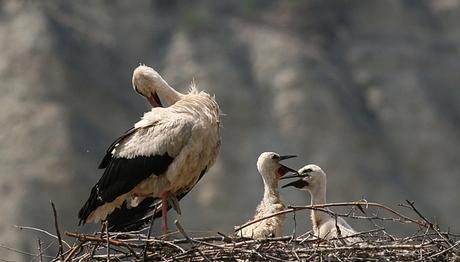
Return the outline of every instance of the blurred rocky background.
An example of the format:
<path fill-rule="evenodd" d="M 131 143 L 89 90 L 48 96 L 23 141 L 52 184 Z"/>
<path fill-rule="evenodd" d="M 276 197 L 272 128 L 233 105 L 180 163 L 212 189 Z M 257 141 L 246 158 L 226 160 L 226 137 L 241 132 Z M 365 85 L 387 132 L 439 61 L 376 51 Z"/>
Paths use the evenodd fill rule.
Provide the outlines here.
<path fill-rule="evenodd" d="M 14 225 L 32 226 L 54 232 L 50 199 L 56 203 L 62 230 L 78 230 L 76 214 L 101 174 L 96 168 L 108 145 L 120 134 L 131 126 L 150 106 L 131 89 L 131 72 L 141 62 L 156 68 L 172 86 L 184 91 L 193 78 L 202 90 L 215 94 L 225 115 L 222 147 L 218 162 L 182 203 L 182 224 L 190 231 L 221 231 L 230 234 L 234 226 L 250 219 L 262 195 L 262 183 L 255 166 L 258 155 L 265 150 L 300 155 L 297 159 L 286 161 L 287 165 L 298 168 L 308 163 L 318 163 L 328 174 L 328 201 L 349 201 L 364 198 L 396 208 L 407 199 L 413 200 L 426 216 L 446 228 L 458 231 L 460 168 L 460 1 L 454 0 L 263 1 L 259 0 L 233 1 L 46 1 L 0 0 L 0 211 L 0 260 L 33 259 L 8 248 L 34 253 L 37 248 L 37 235 L 29 231 L 19 231 Z M 287 189 L 281 191 L 286 202 L 292 204 L 305 204 L 310 200 L 303 192 Z M 298 230 L 303 231 L 310 227 L 306 214 L 297 217 Z M 292 218 L 284 231 L 292 232 Z"/>

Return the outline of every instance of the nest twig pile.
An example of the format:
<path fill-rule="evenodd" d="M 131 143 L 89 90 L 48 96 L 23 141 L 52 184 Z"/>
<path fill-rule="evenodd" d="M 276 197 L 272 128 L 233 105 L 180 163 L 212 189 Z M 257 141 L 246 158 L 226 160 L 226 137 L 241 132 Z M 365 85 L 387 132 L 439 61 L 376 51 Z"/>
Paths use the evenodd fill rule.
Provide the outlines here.
<path fill-rule="evenodd" d="M 113 233 L 100 232 L 93 234 L 80 234 L 66 231 L 66 235 L 76 239 L 75 244 L 56 256 L 56 261 L 193 261 L 292 261 L 300 260 L 305 261 L 354 261 L 359 260 L 370 261 L 374 260 L 383 261 L 458 261 L 460 257 L 460 235 L 441 231 L 438 226 L 428 221 L 408 200 L 406 207 L 412 210 L 418 218 L 412 218 L 380 204 L 360 201 L 356 202 L 297 207 L 291 207 L 282 213 L 288 213 L 306 209 L 322 210 L 329 213 L 333 216 L 344 216 L 350 219 L 361 219 L 373 222 L 374 229 L 348 237 L 361 240 L 347 245 L 346 236 L 327 241 L 318 239 L 310 232 L 297 236 L 293 235 L 277 238 L 258 239 L 256 240 L 231 237 L 218 233 L 211 236 L 197 237 L 191 237 L 176 220 L 177 231 L 168 237 L 180 236 L 181 238 L 167 240 L 163 237 L 148 237 L 147 232 Z M 396 237 L 388 233 L 384 227 L 378 225 L 377 221 L 382 221 L 416 225 L 415 233 L 405 237 Z M 346 214 L 333 213 L 326 207 L 348 206 L 352 209 Z M 383 210 L 391 214 L 390 218 L 379 215 L 379 210 Z M 374 206 L 374 210 L 369 209 Z"/>
<path fill-rule="evenodd" d="M 390 236 L 385 236 L 383 229 L 361 234 L 363 241 L 352 245 L 344 245 L 339 241 L 324 241 L 288 236 L 280 238 L 263 239 L 257 240 L 231 239 L 221 236 L 177 239 L 169 241 L 153 238 L 146 239 L 144 235 L 135 234 L 131 235 L 117 235 L 104 239 L 108 236 L 68 234 L 77 238 L 80 242 L 63 254 L 66 261 L 93 261 L 97 260 L 106 261 L 108 256 L 113 261 L 257 261 L 265 260 L 270 261 L 286 261 L 291 260 L 321 261 L 325 259 L 334 261 L 379 260 L 384 259 L 390 261 L 455 261 L 459 259 L 460 254 L 456 248 L 456 244 L 460 238 L 444 232 L 441 237 L 436 233 L 426 233 L 404 238 L 396 239 Z"/>
<path fill-rule="evenodd" d="M 151 237 L 151 225 L 140 231 L 119 233 L 108 232 L 104 230 L 91 234 L 83 234 L 72 232 L 64 233 L 75 241 L 71 245 L 61 237 L 55 208 L 52 203 L 56 232 L 56 236 L 44 230 L 31 227 L 17 227 L 21 229 L 32 230 L 56 239 L 53 243 L 44 246 L 42 241 L 38 238 L 38 254 L 25 252 L 10 248 L 8 250 L 30 256 L 35 261 L 108 261 L 303 261 L 460 261 L 460 234 L 443 231 L 435 224 L 431 222 L 409 201 L 403 207 L 410 212 L 411 216 L 378 203 L 363 201 L 291 207 L 283 211 L 263 218 L 259 221 L 279 214 L 292 213 L 295 223 L 297 211 L 304 210 L 318 210 L 328 213 L 333 217 L 345 217 L 349 220 L 367 221 L 371 225 L 368 230 L 346 237 L 340 236 L 331 240 L 318 239 L 310 231 L 298 236 L 294 227 L 293 234 L 284 237 L 260 239 L 244 239 L 234 235 L 230 236 L 217 232 L 199 236 L 192 236 L 192 232 L 186 232 L 178 221 L 174 222 L 178 231 L 167 236 Z M 393 235 L 388 232 L 396 225 L 411 228 L 410 234 L 402 237 Z M 342 213 L 330 211 L 331 206 L 335 209 L 346 208 L 348 212 Z M 49 255 L 49 249 L 54 246 L 58 251 L 54 257 Z M 237 230 L 257 222 L 253 221 L 237 228 Z"/>

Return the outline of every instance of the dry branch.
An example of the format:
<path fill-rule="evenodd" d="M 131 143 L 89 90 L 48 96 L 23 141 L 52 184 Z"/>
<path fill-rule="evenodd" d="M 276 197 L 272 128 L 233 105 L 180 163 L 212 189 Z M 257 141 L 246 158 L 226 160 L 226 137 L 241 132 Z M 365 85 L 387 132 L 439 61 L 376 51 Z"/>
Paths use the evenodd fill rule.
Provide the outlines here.
<path fill-rule="evenodd" d="M 284 214 L 291 213 L 302 210 L 316 210 L 331 214 L 332 215 L 341 216 L 327 209 L 329 207 L 355 206 L 359 207 L 362 211 L 362 205 L 366 206 L 367 209 L 370 206 L 381 208 L 395 215 L 404 220 L 404 222 L 413 223 L 423 227 L 431 227 L 431 225 L 421 221 L 413 219 L 394 210 L 384 205 L 377 203 L 372 203 L 365 201 L 359 201 L 355 202 L 331 203 L 318 205 L 298 206 L 291 206 L 287 209 L 249 222 L 239 227 L 235 228 L 235 232 L 240 230 L 248 226 L 266 219 L 276 216 Z"/>
<path fill-rule="evenodd" d="M 54 219 L 54 222 L 57 238 L 58 236 L 59 252 L 56 257 L 60 255 L 61 261 L 64 260 L 63 253 L 63 243 L 60 232 L 58 224 L 58 221 L 56 209 L 54 204 L 51 200 L 50 202 L 52 207 Z"/>

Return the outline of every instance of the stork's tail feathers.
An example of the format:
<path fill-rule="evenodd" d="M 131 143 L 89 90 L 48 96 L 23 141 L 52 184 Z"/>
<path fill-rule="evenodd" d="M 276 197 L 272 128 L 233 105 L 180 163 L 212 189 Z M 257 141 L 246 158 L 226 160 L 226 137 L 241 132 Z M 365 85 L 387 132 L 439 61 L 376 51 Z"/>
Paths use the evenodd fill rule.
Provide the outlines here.
<path fill-rule="evenodd" d="M 123 232 L 139 230 L 145 228 L 148 223 L 153 216 L 155 218 L 161 216 L 161 212 L 155 212 L 156 210 L 161 209 L 161 201 L 157 198 L 152 197 L 148 197 L 141 202 L 138 206 L 128 208 L 126 202 L 119 208 L 115 209 L 107 218 L 108 224 L 108 229 L 111 231 Z"/>
<path fill-rule="evenodd" d="M 79 225 L 85 224 L 85 223 L 92 211 L 93 212 L 96 207 L 100 205 L 100 201 L 97 196 L 98 194 L 98 185 L 96 184 L 92 189 L 90 195 L 90 196 L 83 206 L 80 210 L 78 214 L 79 221 Z"/>
<path fill-rule="evenodd" d="M 111 214 L 107 216 L 108 225 L 108 229 L 113 232 L 125 232 L 139 230 L 146 226 L 152 217 L 156 218 L 161 216 L 161 212 L 157 212 L 157 210 L 161 210 L 161 202 L 158 198 L 148 197 L 135 207 L 128 207 L 126 201 L 122 205 L 120 208 L 115 208 Z M 79 225 L 85 224 L 89 216 L 93 210 L 92 206 L 97 205 L 97 204 L 91 202 L 97 201 L 95 197 L 90 197 L 90 198 L 79 212 L 78 216 L 80 217 Z"/>

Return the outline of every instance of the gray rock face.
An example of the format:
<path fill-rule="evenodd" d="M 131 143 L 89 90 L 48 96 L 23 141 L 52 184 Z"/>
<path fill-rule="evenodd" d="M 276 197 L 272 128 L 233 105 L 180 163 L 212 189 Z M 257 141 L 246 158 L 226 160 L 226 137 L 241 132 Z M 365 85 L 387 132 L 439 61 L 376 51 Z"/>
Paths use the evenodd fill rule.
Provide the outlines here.
<path fill-rule="evenodd" d="M 34 233 L 15 229 L 12 225 L 26 225 L 53 231 L 52 212 L 48 200 L 53 200 L 58 208 L 62 230 L 78 230 L 76 214 L 101 172 L 96 167 L 106 148 L 116 136 L 131 126 L 148 108 L 148 104 L 131 90 L 131 71 L 141 62 L 155 67 L 171 85 L 183 91 L 193 77 L 201 88 L 215 94 L 225 115 L 222 148 L 218 162 L 183 202 L 181 222 L 188 230 L 232 232 L 233 226 L 249 220 L 262 194 L 262 182 L 255 166 L 258 155 L 265 150 L 300 156 L 286 164 L 297 168 L 307 163 L 317 163 L 328 173 L 328 201 L 347 201 L 362 199 L 394 206 L 410 198 L 429 217 L 443 225 L 458 230 L 460 167 L 460 73 L 460 2 L 453 0 L 399 1 L 246 1 L 199 1 L 192 3 L 177 3 L 173 1 L 143 1 L 80 2 L 4 0 L 0 4 L 0 75 L 2 89 L 0 119 L 0 198 L 0 244 L 35 253 L 37 240 Z M 286 204 L 303 204 L 309 201 L 303 193 L 282 190 Z M 20 260 L 18 253 L 0 248 L 0 259 Z M 306 230 L 310 225 L 297 219 L 298 230 Z M 292 223 L 286 226 L 286 232 L 292 232 Z"/>

